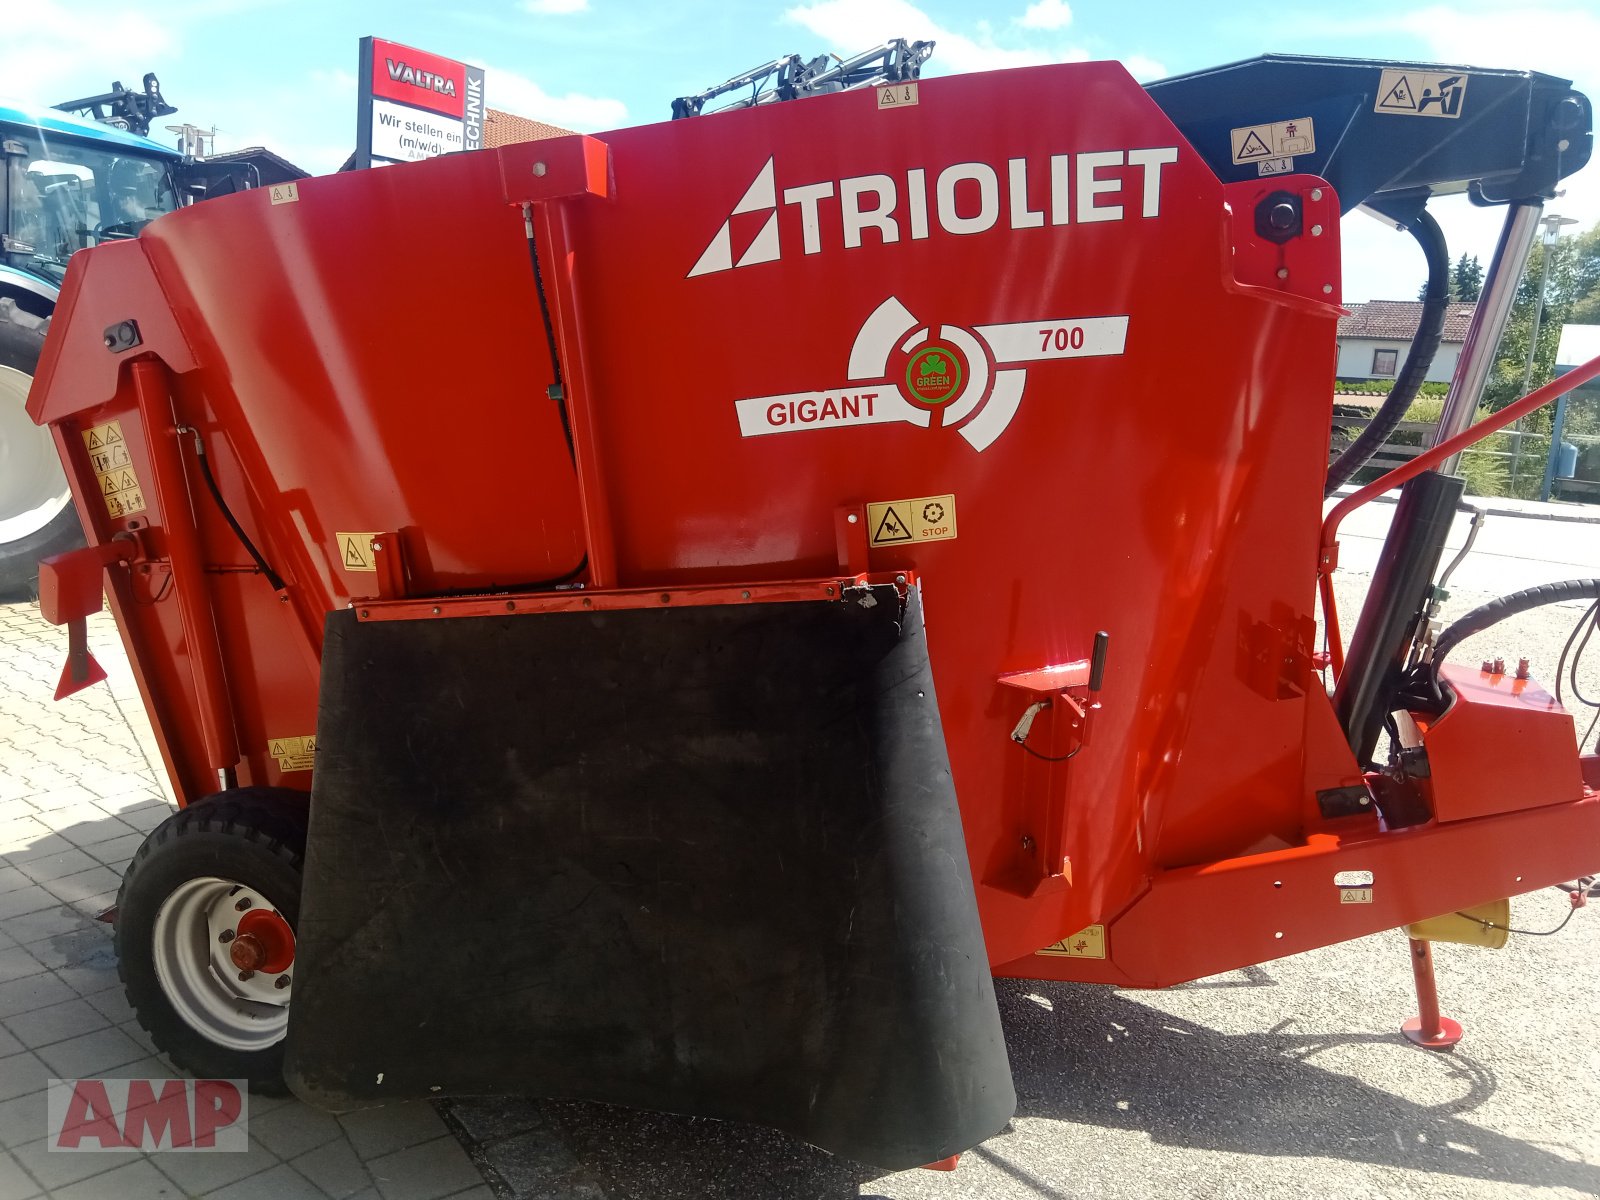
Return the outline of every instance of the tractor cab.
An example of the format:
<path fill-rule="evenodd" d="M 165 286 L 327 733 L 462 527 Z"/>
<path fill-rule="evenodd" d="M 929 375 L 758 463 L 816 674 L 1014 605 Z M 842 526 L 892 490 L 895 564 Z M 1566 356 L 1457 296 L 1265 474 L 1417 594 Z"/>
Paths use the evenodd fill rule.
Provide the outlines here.
<path fill-rule="evenodd" d="M 0 208 L 0 244 L 6 265 L 60 283 L 71 254 L 104 241 L 135 236 L 149 221 L 179 206 L 180 189 L 175 173 L 180 155 L 144 139 L 64 114 L 30 114 L 0 106 L 0 141 L 4 164 L 4 204 Z"/>

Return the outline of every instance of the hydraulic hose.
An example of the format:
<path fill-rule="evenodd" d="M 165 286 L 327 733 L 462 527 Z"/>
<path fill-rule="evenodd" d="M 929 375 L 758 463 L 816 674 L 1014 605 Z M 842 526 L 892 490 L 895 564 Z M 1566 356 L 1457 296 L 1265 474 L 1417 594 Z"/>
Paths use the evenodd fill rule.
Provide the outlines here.
<path fill-rule="evenodd" d="M 1415 398 L 1431 366 L 1441 340 L 1449 302 L 1449 259 L 1445 238 L 1438 223 L 1424 209 L 1406 227 L 1424 251 L 1428 270 L 1426 290 L 1418 328 L 1401 370 L 1387 399 L 1366 427 L 1329 467 L 1324 496 L 1330 496 L 1354 475 L 1386 442 Z"/>
<path fill-rule="evenodd" d="M 1439 669 L 1449 652 L 1467 638 L 1517 614 L 1542 606 L 1576 600 L 1600 600 L 1600 579 L 1588 578 L 1541 585 L 1501 597 L 1472 610 L 1453 623 L 1439 635 L 1430 664 L 1434 690 L 1437 695 Z"/>

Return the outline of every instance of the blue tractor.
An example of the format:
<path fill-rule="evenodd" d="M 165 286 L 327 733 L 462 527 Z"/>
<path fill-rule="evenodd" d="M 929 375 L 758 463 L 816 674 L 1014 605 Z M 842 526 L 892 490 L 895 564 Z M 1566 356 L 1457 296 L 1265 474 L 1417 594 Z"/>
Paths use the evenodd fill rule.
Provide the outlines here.
<path fill-rule="evenodd" d="M 182 155 L 147 138 L 151 119 L 176 111 L 163 101 L 154 75 L 146 75 L 142 92 L 114 85 L 111 92 L 45 109 L 0 102 L 0 364 L 0 599 L 15 599 L 33 588 L 39 559 L 81 543 L 82 535 L 69 488 L 47 430 L 33 425 L 23 408 L 70 255 L 109 239 L 134 237 L 150 221 L 186 200 Z"/>

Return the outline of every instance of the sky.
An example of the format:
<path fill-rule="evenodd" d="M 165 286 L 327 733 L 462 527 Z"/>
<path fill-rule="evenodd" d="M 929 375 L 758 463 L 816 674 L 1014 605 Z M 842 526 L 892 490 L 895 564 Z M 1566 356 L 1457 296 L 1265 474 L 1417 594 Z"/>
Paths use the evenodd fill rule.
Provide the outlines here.
<path fill-rule="evenodd" d="M 1116 59 L 1144 82 L 1275 51 L 1537 70 L 1567 78 L 1600 102 L 1600 4 L 1595 0 L 1526 4 L 1503 0 L 1408 5 L 1405 0 L 1341 0 L 1336 8 L 1240 0 L 1224 5 L 1181 0 L 929 0 L 681 0 L 667 4 L 642 0 L 383 0 L 176 0 L 142 6 L 137 0 L 4 0 L 0 5 L 0 94 L 46 103 L 104 90 L 114 77 L 132 85 L 154 69 L 179 120 L 219 129 L 218 150 L 262 144 L 315 173 L 334 170 L 352 150 L 355 133 L 357 44 L 363 35 L 381 36 L 485 68 L 488 105 L 588 133 L 665 119 L 672 97 L 691 94 L 782 54 L 853 53 L 895 36 L 938 42 L 924 77 L 1053 62 Z M 1345 300 L 1414 299 L 1425 272 L 1412 239 L 1358 213 L 1344 218 Z M 1463 198 L 1444 198 L 1429 206 L 1446 230 L 1452 256 L 1465 252 L 1489 261 L 1502 211 L 1473 209 Z M 1590 164 L 1546 210 L 1578 219 L 1574 232 L 1600 224 L 1600 164 Z"/>

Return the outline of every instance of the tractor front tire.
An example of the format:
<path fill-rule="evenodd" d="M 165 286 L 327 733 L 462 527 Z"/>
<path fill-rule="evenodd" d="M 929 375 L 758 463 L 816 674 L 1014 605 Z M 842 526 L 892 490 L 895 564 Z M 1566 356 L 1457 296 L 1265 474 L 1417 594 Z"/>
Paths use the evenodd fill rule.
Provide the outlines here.
<path fill-rule="evenodd" d="M 81 525 L 48 430 L 34 426 L 23 408 L 44 344 L 49 318 L 23 309 L 15 298 L 0 298 L 0 601 L 28 598 L 36 594 L 39 560 L 84 544 Z"/>
<path fill-rule="evenodd" d="M 283 1064 L 306 833 L 303 795 L 264 788 L 240 788 L 209 797 L 177 812 L 152 831 L 130 863 L 119 891 L 114 944 L 128 1001 L 159 1049 L 196 1077 L 246 1079 L 252 1091 L 272 1095 L 284 1094 Z"/>

